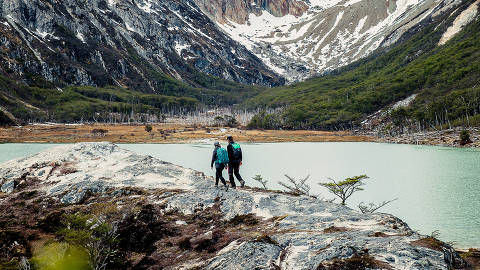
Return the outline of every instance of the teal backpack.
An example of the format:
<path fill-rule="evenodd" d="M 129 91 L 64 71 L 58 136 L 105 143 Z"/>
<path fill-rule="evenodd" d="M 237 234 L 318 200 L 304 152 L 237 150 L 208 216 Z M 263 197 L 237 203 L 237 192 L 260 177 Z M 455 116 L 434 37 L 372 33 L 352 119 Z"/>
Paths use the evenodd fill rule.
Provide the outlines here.
<path fill-rule="evenodd" d="M 227 151 L 223 148 L 219 147 L 217 150 L 217 157 L 216 162 L 219 164 L 227 164 L 229 161 L 228 155 Z"/>
<path fill-rule="evenodd" d="M 241 152 L 241 148 L 239 144 L 238 143 L 234 143 L 232 144 L 233 152 L 233 157 L 238 160 L 239 158 L 240 160 Z"/>

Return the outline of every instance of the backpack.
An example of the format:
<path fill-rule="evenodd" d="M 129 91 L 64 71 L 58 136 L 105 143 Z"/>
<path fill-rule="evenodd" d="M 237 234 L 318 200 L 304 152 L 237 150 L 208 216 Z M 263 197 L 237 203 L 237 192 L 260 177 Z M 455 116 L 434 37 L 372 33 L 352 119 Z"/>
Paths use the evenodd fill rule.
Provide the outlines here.
<path fill-rule="evenodd" d="M 216 162 L 219 164 L 227 164 L 229 161 L 228 155 L 227 151 L 223 148 L 219 147 L 217 150 L 217 157 Z"/>
<path fill-rule="evenodd" d="M 239 144 L 237 143 L 233 143 L 232 145 L 231 143 L 233 150 L 233 157 L 237 160 L 239 160 L 241 157 L 241 148 Z"/>

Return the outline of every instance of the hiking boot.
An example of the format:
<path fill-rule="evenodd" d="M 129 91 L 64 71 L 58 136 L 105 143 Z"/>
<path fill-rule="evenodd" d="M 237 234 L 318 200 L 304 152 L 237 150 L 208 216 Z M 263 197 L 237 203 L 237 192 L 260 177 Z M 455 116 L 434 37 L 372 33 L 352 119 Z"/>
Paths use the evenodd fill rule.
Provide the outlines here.
<path fill-rule="evenodd" d="M 241 185 L 242 189 L 245 185 L 245 181 L 243 180 L 242 180 L 240 181 Z"/>
<path fill-rule="evenodd" d="M 218 188 L 218 185 L 213 186 L 216 188 Z"/>

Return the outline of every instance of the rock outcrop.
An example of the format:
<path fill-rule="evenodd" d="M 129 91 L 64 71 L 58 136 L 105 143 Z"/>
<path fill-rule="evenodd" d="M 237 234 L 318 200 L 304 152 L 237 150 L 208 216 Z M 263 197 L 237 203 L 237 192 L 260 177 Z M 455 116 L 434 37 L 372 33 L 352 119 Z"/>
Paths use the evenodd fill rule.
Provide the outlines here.
<path fill-rule="evenodd" d="M 218 23 L 227 23 L 230 21 L 240 24 L 245 24 L 248 20 L 251 13 L 260 16 L 264 10 L 275 16 L 280 17 L 287 15 L 300 16 L 308 9 L 308 5 L 304 2 L 300 0 L 247 0 L 249 1 L 241 0 L 195 0 L 198 6 L 208 15 L 212 16 Z"/>
<path fill-rule="evenodd" d="M 463 260 L 447 245 L 438 241 L 433 245 L 428 245 L 433 239 L 418 234 L 396 217 L 386 214 L 363 214 L 343 206 L 304 196 L 295 196 L 279 192 L 249 188 L 225 191 L 213 188 L 213 179 L 201 173 L 150 157 L 136 154 L 111 143 L 81 143 L 56 147 L 35 155 L 0 164 L 0 181 L 3 193 L 0 197 L 0 222 L 3 231 L 8 231 L 19 239 L 34 239 L 51 232 L 60 215 L 69 211 L 94 213 L 104 220 L 115 219 L 120 239 L 119 249 L 124 263 L 130 267 L 146 268 L 185 269 L 346 269 L 334 267 L 354 267 L 349 269 L 448 269 L 454 264 L 462 264 Z M 25 250 L 31 249 L 26 240 L 16 244 L 26 246 Z"/>

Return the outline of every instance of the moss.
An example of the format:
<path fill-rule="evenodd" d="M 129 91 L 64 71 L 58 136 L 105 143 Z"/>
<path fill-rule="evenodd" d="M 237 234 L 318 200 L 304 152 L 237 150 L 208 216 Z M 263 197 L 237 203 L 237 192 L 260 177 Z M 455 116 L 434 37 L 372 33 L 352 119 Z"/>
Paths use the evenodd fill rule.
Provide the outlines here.
<path fill-rule="evenodd" d="M 469 248 L 468 251 L 459 251 L 460 256 L 469 264 L 472 269 L 480 269 L 480 249 Z"/>
<path fill-rule="evenodd" d="M 353 269 L 357 270 L 368 269 L 393 269 L 389 265 L 383 262 L 377 260 L 373 257 L 367 254 L 362 255 L 355 255 L 349 258 L 343 259 L 334 259 L 329 261 L 325 261 L 319 264 L 319 266 L 315 269 L 320 270 L 346 270 Z"/>
<path fill-rule="evenodd" d="M 258 242 L 266 243 L 275 245 L 279 245 L 279 243 L 271 238 L 270 236 L 266 234 L 263 234 L 255 238 L 255 241 Z"/>
<path fill-rule="evenodd" d="M 350 231 L 351 229 L 344 227 L 338 227 L 333 226 L 329 227 L 323 230 L 324 233 L 332 233 L 343 232 Z"/>
<path fill-rule="evenodd" d="M 186 250 L 191 249 L 192 245 L 191 246 L 190 238 L 186 237 L 182 239 L 178 242 L 178 243 L 179 248 Z"/>
<path fill-rule="evenodd" d="M 250 226 L 257 225 L 259 222 L 258 218 L 253 214 L 251 213 L 244 215 L 237 215 L 228 221 L 229 224 L 235 226 L 243 224 L 244 225 Z"/>
<path fill-rule="evenodd" d="M 14 259 L 14 260 L 7 262 L 0 262 L 0 269 L 5 270 L 16 270 L 20 269 L 19 267 L 19 263 L 17 259 Z"/>

